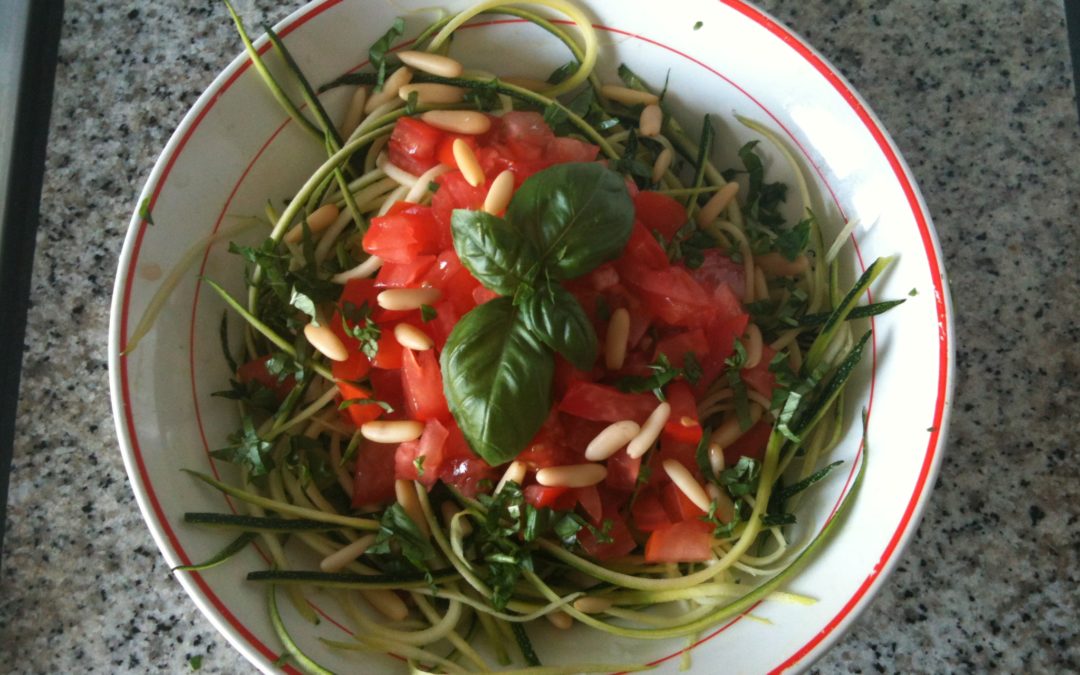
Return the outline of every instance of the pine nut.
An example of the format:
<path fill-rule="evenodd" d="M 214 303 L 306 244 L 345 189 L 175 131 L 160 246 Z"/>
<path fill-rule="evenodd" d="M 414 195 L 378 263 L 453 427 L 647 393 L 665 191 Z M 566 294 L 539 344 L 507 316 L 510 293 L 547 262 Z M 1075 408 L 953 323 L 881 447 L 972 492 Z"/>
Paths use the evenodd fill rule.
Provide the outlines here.
<path fill-rule="evenodd" d="M 760 330 L 755 324 L 751 323 L 747 327 L 743 338 L 743 342 L 746 349 L 746 359 L 743 368 L 748 369 L 756 367 L 760 362 L 763 351 L 763 338 Z"/>
<path fill-rule="evenodd" d="M 710 441 L 722 447 L 728 447 L 735 441 L 742 436 L 745 430 L 741 429 L 737 416 L 733 415 L 719 425 L 711 436 Z M 749 411 L 751 422 L 755 423 L 760 420 L 764 409 L 757 403 L 751 403 Z"/>
<path fill-rule="evenodd" d="M 756 299 L 759 300 L 767 300 L 769 297 L 768 285 L 763 270 L 759 267 L 754 267 L 754 283 Z"/>
<path fill-rule="evenodd" d="M 453 142 L 452 147 L 453 155 L 459 169 L 466 180 L 473 187 L 478 187 L 484 183 L 486 179 L 483 171 L 471 147 L 461 138 L 456 138 Z"/>
<path fill-rule="evenodd" d="M 361 591 L 362 597 L 378 612 L 392 621 L 403 621 L 408 617 L 409 611 L 403 600 L 390 589 L 376 589 Z"/>
<path fill-rule="evenodd" d="M 340 339 L 325 325 L 317 325 L 310 323 L 304 327 L 304 335 L 308 342 L 318 351 L 328 358 L 334 361 L 346 361 L 349 356 L 348 351 Z"/>
<path fill-rule="evenodd" d="M 432 348 L 434 344 L 433 340 L 421 329 L 408 323 L 399 323 L 394 326 L 394 336 L 396 340 L 402 347 L 416 351 L 425 351 Z"/>
<path fill-rule="evenodd" d="M 671 407 L 668 402 L 661 402 L 648 417 L 637 436 L 631 440 L 627 448 L 628 455 L 632 458 L 641 457 L 655 443 L 670 415 Z"/>
<path fill-rule="evenodd" d="M 616 102 L 626 105 L 633 105 L 642 104 L 647 105 L 654 104 L 658 104 L 660 100 L 658 96 L 650 92 L 630 88 L 616 85 L 602 85 L 600 92 L 602 96 Z"/>
<path fill-rule="evenodd" d="M 617 370 L 621 368 L 625 360 L 628 344 L 630 321 L 630 316 L 628 310 L 624 308 L 619 308 L 614 310 L 610 318 L 605 341 L 605 365 L 610 370 Z"/>
<path fill-rule="evenodd" d="M 526 464 L 519 461 L 512 461 L 499 481 L 494 490 L 494 494 L 498 494 L 505 486 L 508 482 L 513 482 L 519 485 L 523 484 L 527 470 Z"/>
<path fill-rule="evenodd" d="M 375 299 L 381 308 L 388 310 L 403 311 L 418 309 L 423 305 L 432 305 L 442 298 L 442 293 L 437 289 L 424 287 L 422 288 L 404 288 L 390 289 L 380 292 Z"/>
<path fill-rule="evenodd" d="M 642 111 L 639 120 L 639 134 L 646 137 L 654 137 L 659 135 L 661 131 L 663 118 L 663 113 L 659 105 L 653 104 L 648 104 Z"/>
<path fill-rule="evenodd" d="M 706 203 L 697 214 L 696 223 L 702 227 L 713 222 L 730 204 L 737 194 L 739 189 L 739 184 L 733 181 L 722 186 Z"/>
<path fill-rule="evenodd" d="M 673 151 L 669 148 L 665 147 L 657 156 L 653 166 L 651 178 L 653 183 L 659 183 L 672 164 L 674 156 Z"/>
<path fill-rule="evenodd" d="M 567 613 L 557 610 L 556 610 L 544 615 L 552 625 L 561 630 L 569 630 L 573 625 L 573 619 Z"/>
<path fill-rule="evenodd" d="M 514 185 L 514 173 L 508 169 L 498 174 L 494 180 L 485 198 L 483 206 L 483 210 L 492 215 L 497 215 L 506 209 L 512 196 Z"/>
<path fill-rule="evenodd" d="M 720 522 L 726 523 L 730 523 L 734 516 L 734 504 L 730 496 L 716 485 L 712 483 L 707 483 L 706 490 L 712 501 L 716 503 L 714 514 Z"/>
<path fill-rule="evenodd" d="M 601 464 L 579 464 L 554 467 L 548 467 L 538 470 L 536 474 L 536 482 L 545 487 L 570 487 L 575 488 L 592 486 L 601 482 L 607 477 L 607 469 Z"/>
<path fill-rule="evenodd" d="M 359 430 L 364 438 L 377 443 L 394 444 L 416 440 L 423 434 L 424 426 L 422 422 L 411 420 L 378 420 L 364 423 Z"/>
<path fill-rule="evenodd" d="M 400 89 L 411 82 L 413 75 L 413 71 L 407 67 L 402 67 L 395 71 L 388 77 L 384 81 L 382 90 L 372 94 L 367 100 L 364 107 L 364 112 L 370 114 L 378 107 L 398 98 Z"/>
<path fill-rule="evenodd" d="M 477 135 L 485 133 L 490 129 L 491 121 L 486 115 L 480 112 L 451 110 L 432 110 L 421 114 L 421 120 L 430 125 L 445 131 L 469 135 Z"/>
<path fill-rule="evenodd" d="M 320 207 L 307 216 L 306 219 L 309 230 L 312 235 L 320 233 L 332 224 L 339 216 L 339 210 L 336 205 L 330 203 Z M 283 242 L 295 244 L 301 242 L 303 237 L 303 223 L 301 222 L 293 226 L 283 237 Z"/>
<path fill-rule="evenodd" d="M 606 598 L 590 596 L 585 596 L 574 601 L 573 607 L 580 612 L 588 614 L 597 614 L 605 612 L 613 605 L 612 601 Z"/>
<path fill-rule="evenodd" d="M 632 420 L 623 420 L 611 424 L 590 441 L 585 451 L 585 458 L 591 461 L 602 461 L 614 455 L 640 432 L 640 426 Z"/>
<path fill-rule="evenodd" d="M 768 274 L 774 276 L 796 277 L 809 270 L 809 259 L 804 255 L 800 254 L 792 262 L 776 251 L 753 257 L 755 265 Z"/>
<path fill-rule="evenodd" d="M 350 104 L 341 127 L 341 132 L 342 136 L 348 138 L 359 124 L 363 116 L 365 104 L 367 99 L 368 91 L 366 87 L 361 86 L 356 89 L 351 99 Z"/>
<path fill-rule="evenodd" d="M 498 79 L 504 83 L 534 92 L 541 92 L 551 88 L 553 85 L 543 80 L 533 78 L 513 76 L 501 77 Z"/>
<path fill-rule="evenodd" d="M 413 481 L 407 480 L 397 479 L 394 484 L 395 488 L 395 496 L 397 501 L 410 518 L 424 534 L 426 537 L 430 537 L 430 529 L 421 507 L 419 501 Z"/>
<path fill-rule="evenodd" d="M 460 77 L 464 70 L 461 63 L 449 57 L 437 54 L 412 50 L 407 50 L 396 53 L 400 60 L 408 66 L 438 76 L 449 78 L 455 78 Z"/>
<path fill-rule="evenodd" d="M 708 449 L 708 457 L 711 469 L 715 475 L 719 475 L 725 468 L 725 458 L 723 448 L 718 444 L 714 442 L 710 442 Z"/>
<path fill-rule="evenodd" d="M 678 488 L 700 509 L 707 512 L 711 501 L 705 490 L 684 465 L 675 459 L 668 459 L 663 462 L 664 470 Z"/>
<path fill-rule="evenodd" d="M 361 537 L 355 541 L 330 554 L 320 561 L 320 569 L 324 572 L 337 572 L 344 568 L 347 564 L 354 561 L 366 551 L 375 541 L 375 535 L 370 534 Z"/>
<path fill-rule="evenodd" d="M 418 105 L 446 104 L 459 103 L 464 99 L 465 90 L 455 86 L 436 83 L 418 83 L 406 85 L 400 88 L 398 94 L 401 99 L 407 101 L 414 92 L 417 96 Z"/>

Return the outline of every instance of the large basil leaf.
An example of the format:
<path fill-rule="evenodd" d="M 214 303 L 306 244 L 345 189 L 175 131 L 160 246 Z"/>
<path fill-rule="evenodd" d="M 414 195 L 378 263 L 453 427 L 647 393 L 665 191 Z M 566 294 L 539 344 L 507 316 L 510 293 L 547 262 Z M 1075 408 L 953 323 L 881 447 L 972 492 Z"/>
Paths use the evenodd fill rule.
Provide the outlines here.
<path fill-rule="evenodd" d="M 598 349 L 595 331 L 584 310 L 574 296 L 557 284 L 552 284 L 550 289 L 538 290 L 521 300 L 520 308 L 524 322 L 531 331 L 551 349 L 561 354 L 579 370 L 590 370 L 595 364 Z"/>
<path fill-rule="evenodd" d="M 552 278 L 569 279 L 585 274 L 604 262 L 614 259 L 622 252 L 631 234 L 634 216 L 634 208 L 623 178 L 618 174 L 597 163 L 568 163 L 556 165 L 536 173 L 525 181 L 514 196 L 507 210 L 507 220 L 527 234 L 535 246 L 541 263 Z"/>
<path fill-rule="evenodd" d="M 494 466 L 513 460 L 535 435 L 547 417 L 551 403 L 551 389 L 554 367 L 554 356 L 529 329 L 511 298 L 501 297 L 478 306 L 464 316 L 453 329 L 441 356 L 444 389 L 450 410 L 472 449 L 489 464 Z"/>
<path fill-rule="evenodd" d="M 518 288 L 531 281 L 532 271 L 536 266 L 538 256 L 532 242 L 522 234 L 521 230 L 505 220 L 482 211 L 458 209 L 452 212 L 451 227 L 455 249 L 464 266 L 487 288 L 502 295 L 514 295 Z"/>

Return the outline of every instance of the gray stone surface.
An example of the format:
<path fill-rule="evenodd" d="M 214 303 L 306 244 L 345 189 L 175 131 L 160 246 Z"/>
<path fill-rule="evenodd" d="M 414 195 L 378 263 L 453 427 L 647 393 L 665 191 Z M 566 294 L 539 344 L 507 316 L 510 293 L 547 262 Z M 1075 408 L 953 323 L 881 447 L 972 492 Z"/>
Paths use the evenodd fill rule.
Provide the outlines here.
<path fill-rule="evenodd" d="M 957 396 L 951 438 L 933 498 L 917 534 L 892 577 L 853 629 L 813 669 L 818 672 L 1063 672 L 1080 670 L 1078 570 L 1080 566 L 1080 472 L 1077 467 L 1080 355 L 1077 348 L 1080 277 L 1071 261 L 1079 242 L 1078 133 L 1061 2 L 872 0 L 820 1 L 769 0 L 762 5 L 806 37 L 844 72 L 883 120 L 918 178 L 940 232 L 957 312 Z M 139 517 L 116 446 L 108 402 L 106 342 L 110 285 L 132 203 L 159 150 L 199 93 L 238 49 L 219 2 L 67 0 L 32 292 L 0 588 L 0 669 L 18 672 L 186 672 L 190 656 L 203 655 L 203 673 L 249 672 L 251 668 L 212 628 L 171 578 Z M 284 15 L 268 1 L 238 3 L 250 19 Z"/>

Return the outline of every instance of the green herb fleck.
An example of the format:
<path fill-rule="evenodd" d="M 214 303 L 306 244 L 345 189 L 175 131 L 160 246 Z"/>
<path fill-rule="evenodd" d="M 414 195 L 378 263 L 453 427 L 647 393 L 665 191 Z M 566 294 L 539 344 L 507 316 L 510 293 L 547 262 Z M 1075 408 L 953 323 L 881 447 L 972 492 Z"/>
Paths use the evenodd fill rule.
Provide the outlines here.
<path fill-rule="evenodd" d="M 430 305 L 422 304 L 420 308 L 422 322 L 427 323 L 437 318 L 438 314 L 436 309 Z"/>
<path fill-rule="evenodd" d="M 376 73 L 375 92 L 381 91 L 387 74 L 387 67 L 386 56 L 395 41 L 403 35 L 405 28 L 404 20 L 400 17 L 395 20 L 391 26 L 370 48 L 368 53 L 370 62 Z"/>
<path fill-rule="evenodd" d="M 153 227 L 154 223 L 151 212 L 150 205 L 151 199 L 148 197 L 141 201 L 139 208 L 139 217 Z"/>
<path fill-rule="evenodd" d="M 188 658 L 188 663 L 189 667 L 194 671 L 200 670 L 203 662 L 203 655 L 196 655 Z"/>
<path fill-rule="evenodd" d="M 695 31 L 699 30 L 703 26 L 703 22 L 701 21 L 696 21 L 693 27 L 694 32 Z"/>

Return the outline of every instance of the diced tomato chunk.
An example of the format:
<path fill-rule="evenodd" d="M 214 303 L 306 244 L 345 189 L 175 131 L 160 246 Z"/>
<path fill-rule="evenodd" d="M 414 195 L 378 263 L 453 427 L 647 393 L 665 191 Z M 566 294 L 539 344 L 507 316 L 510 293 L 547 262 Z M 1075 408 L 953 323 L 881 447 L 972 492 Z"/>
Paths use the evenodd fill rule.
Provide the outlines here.
<path fill-rule="evenodd" d="M 663 527 L 670 525 L 672 521 L 661 501 L 656 488 L 651 486 L 641 490 L 634 502 L 631 511 L 634 527 L 643 532 L 652 532 Z"/>
<path fill-rule="evenodd" d="M 352 506 L 356 508 L 367 506 L 377 506 L 391 502 L 395 499 L 394 482 L 395 456 L 396 446 L 363 440 L 359 446 L 356 457 L 354 476 Z"/>
<path fill-rule="evenodd" d="M 375 278 L 375 286 L 382 288 L 416 287 L 436 262 L 436 257 L 432 255 L 422 255 L 405 262 L 387 262 L 383 264 Z"/>
<path fill-rule="evenodd" d="M 416 352 L 410 349 L 403 349 L 401 370 L 402 384 L 407 410 L 412 419 L 424 421 L 436 419 L 449 421 L 450 415 L 444 393 L 441 372 L 437 360 L 432 349 Z"/>
<path fill-rule="evenodd" d="M 769 370 L 769 365 L 776 352 L 766 344 L 762 348 L 762 354 L 758 363 L 752 368 L 748 368 L 741 371 L 741 376 L 745 383 L 763 396 L 771 399 L 772 392 L 776 384 L 776 375 Z"/>
<path fill-rule="evenodd" d="M 674 482 L 668 482 L 660 488 L 661 501 L 670 519 L 674 522 L 696 520 L 707 514 L 690 500 L 680 488 Z"/>
<path fill-rule="evenodd" d="M 446 427 L 437 420 L 431 419 L 426 422 L 423 434 L 418 440 L 399 444 L 395 454 L 395 478 L 406 480 L 417 480 L 430 488 L 438 479 L 444 457 L 444 447 L 450 435 Z"/>
<path fill-rule="evenodd" d="M 601 521 L 603 514 L 603 506 L 599 491 L 595 485 L 582 488 L 576 488 L 574 491 L 578 503 L 593 524 L 598 526 Z"/>
<path fill-rule="evenodd" d="M 483 484 L 487 483 L 489 491 L 500 475 L 497 469 L 492 468 L 480 458 L 474 457 L 459 457 L 444 461 L 443 470 L 439 476 L 442 481 L 458 489 L 467 497 L 475 498 Z"/>
<path fill-rule="evenodd" d="M 383 417 L 390 419 L 403 419 L 406 415 L 404 397 L 400 373 L 396 370 L 376 369 L 371 370 L 368 376 L 372 385 L 374 398 L 384 402 L 393 408 L 393 412 L 387 413 Z"/>
<path fill-rule="evenodd" d="M 663 338 L 658 342 L 653 355 L 654 360 L 661 354 L 666 355 L 671 364 L 678 368 L 684 368 L 686 361 L 686 355 L 691 352 L 699 365 L 704 361 L 711 351 L 711 346 L 702 327 L 676 333 Z"/>
<path fill-rule="evenodd" d="M 543 160 L 550 165 L 573 162 L 591 162 L 596 160 L 599 152 L 599 147 L 574 138 L 566 137 L 555 137 L 544 148 Z"/>
<path fill-rule="evenodd" d="M 403 358 L 403 348 L 394 336 L 392 324 L 381 324 L 380 329 L 380 336 L 377 342 L 377 351 L 372 363 L 373 368 L 388 370 L 396 370 L 402 368 Z"/>
<path fill-rule="evenodd" d="M 727 286 L 736 300 L 743 297 L 745 289 L 745 269 L 743 265 L 735 262 L 728 256 L 718 249 L 706 249 L 703 253 L 703 260 L 700 266 L 691 271 L 691 276 L 706 289 L 715 293 L 722 286 Z M 741 306 L 736 308 L 736 312 L 741 311 Z"/>
<path fill-rule="evenodd" d="M 452 244 L 449 231 L 436 221 L 431 207 L 415 204 L 411 204 L 394 212 L 372 218 L 362 241 L 363 249 L 370 254 L 375 255 L 390 263 L 410 263 L 420 256 L 435 255 Z"/>
<path fill-rule="evenodd" d="M 521 453 L 517 456 L 517 460 L 523 462 L 532 470 L 548 467 L 580 463 L 584 448 L 577 452 L 567 446 L 563 429 L 557 412 L 552 410 L 537 433 Z"/>
<path fill-rule="evenodd" d="M 671 266 L 664 269 L 647 269 L 640 265 L 634 265 L 626 271 L 620 270 L 622 277 L 630 288 L 636 291 L 649 312 L 669 325 L 676 326 L 703 326 L 708 324 L 717 313 L 714 299 L 690 275 L 685 268 L 678 266 Z"/>
<path fill-rule="evenodd" d="M 696 400 L 689 386 L 684 380 L 670 382 L 664 390 L 671 407 L 671 412 L 668 421 L 665 425 L 663 433 L 680 442 L 697 446 L 703 436 L 703 430 L 698 420 Z"/>
<path fill-rule="evenodd" d="M 635 488 L 639 475 L 642 461 L 642 457 L 631 458 L 627 452 L 620 450 L 613 455 L 607 460 L 606 465 L 608 472 L 604 484 L 613 490 L 629 492 Z"/>
<path fill-rule="evenodd" d="M 634 199 L 635 214 L 637 219 L 641 221 L 647 231 L 658 231 L 669 242 L 675 234 L 687 221 L 687 215 L 685 206 L 668 195 L 653 191 L 641 191 Z"/>
<path fill-rule="evenodd" d="M 653 394 L 634 394 L 622 392 L 610 386 L 588 382 L 578 381 L 571 383 L 558 406 L 559 410 L 571 415 L 597 421 L 613 422 L 630 419 L 642 424 L 659 403 Z"/>
<path fill-rule="evenodd" d="M 488 183 L 475 187 L 470 185 L 460 171 L 451 171 L 438 177 L 435 181 L 439 186 L 432 199 L 432 209 L 435 217 L 441 226 L 449 229 L 453 209 L 481 210 L 489 187 Z M 494 175 L 489 175 L 489 182 L 494 179 Z"/>
<path fill-rule="evenodd" d="M 440 143 L 444 136 L 444 132 L 413 117 L 403 116 L 396 122 L 387 147 L 389 162 L 414 175 L 418 175 L 438 164 L 437 151 Z"/>
<path fill-rule="evenodd" d="M 626 555 L 633 551 L 637 546 L 624 519 L 617 511 L 605 505 L 602 521 L 610 521 L 610 528 L 606 530 L 606 535 L 611 541 L 605 543 L 600 541 L 588 528 L 584 528 L 577 533 L 578 541 L 587 554 L 598 560 L 607 560 Z"/>
<path fill-rule="evenodd" d="M 772 431 L 772 424 L 762 419 L 754 425 L 735 441 L 724 449 L 725 463 L 733 466 L 741 457 L 745 456 L 759 461 L 763 458 L 767 443 Z"/>
<path fill-rule="evenodd" d="M 550 508 L 561 511 L 571 510 L 577 497 L 571 488 L 560 486 L 543 486 L 535 484 L 524 488 L 523 494 L 526 502 L 537 508 Z"/>
<path fill-rule="evenodd" d="M 240 366 L 237 370 L 236 376 L 238 381 L 243 384 L 255 382 L 271 391 L 279 402 L 285 399 L 295 384 L 295 379 L 292 375 L 280 380 L 269 372 L 267 364 L 271 357 L 270 355 L 254 359 Z"/>
<path fill-rule="evenodd" d="M 382 407 L 374 403 L 352 403 L 340 411 L 341 418 L 357 427 L 381 417 L 385 411 Z M 338 387 L 341 393 L 338 401 L 339 405 L 347 401 L 362 400 L 377 400 L 371 391 L 367 388 L 344 381 L 338 381 Z"/>
<path fill-rule="evenodd" d="M 660 528 L 653 532 L 646 543 L 645 560 L 650 563 L 683 562 L 702 562 L 712 558 L 712 544 L 711 525 L 699 520 L 688 520 Z"/>
<path fill-rule="evenodd" d="M 717 318 L 706 327 L 706 335 L 711 347 L 710 351 L 701 362 L 703 373 L 696 390 L 700 394 L 708 388 L 720 373 L 726 369 L 725 362 L 734 352 L 734 346 L 736 338 L 744 333 L 749 321 L 749 314 L 739 314 L 732 318 Z"/>
<path fill-rule="evenodd" d="M 635 221 L 631 234 L 622 256 L 617 260 L 616 265 L 621 275 L 625 277 L 636 273 L 636 268 L 642 267 L 654 270 L 664 270 L 670 266 L 668 257 L 664 250 L 654 236 L 639 222 Z"/>

